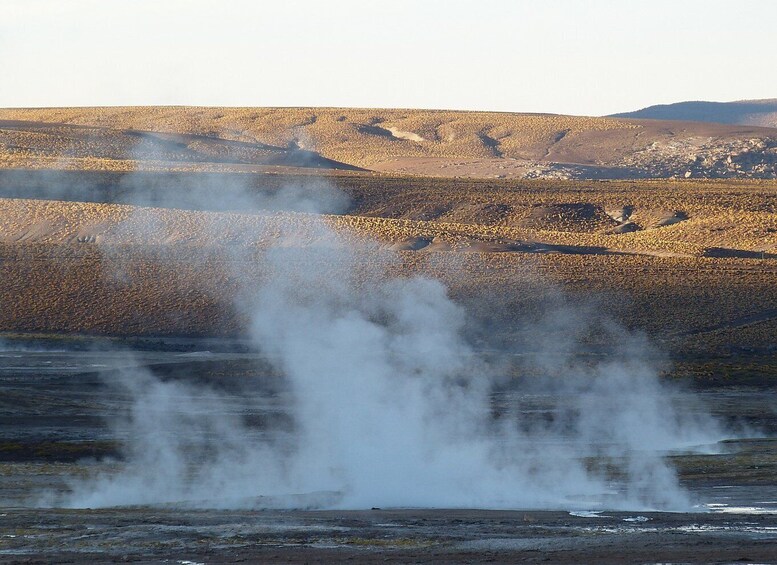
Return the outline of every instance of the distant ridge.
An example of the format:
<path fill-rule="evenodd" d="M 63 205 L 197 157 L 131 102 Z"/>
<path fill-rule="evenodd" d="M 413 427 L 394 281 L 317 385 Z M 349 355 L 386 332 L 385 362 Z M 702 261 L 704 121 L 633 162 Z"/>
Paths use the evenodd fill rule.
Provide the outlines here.
<path fill-rule="evenodd" d="M 671 120 L 643 120 L 562 115 L 363 108 L 224 108 L 202 107 L 112 107 L 84 108 L 0 109 L 0 169 L 59 169 L 119 171 L 261 172 L 292 168 L 362 171 L 408 175 L 484 178 L 618 179 L 627 178 L 777 178 L 777 129 L 747 125 Z M 766 102 L 756 108 L 770 108 Z"/>
<path fill-rule="evenodd" d="M 725 102 L 697 101 L 688 101 L 664 105 L 656 105 L 631 112 L 614 114 L 608 117 L 625 118 L 711 122 L 729 124 L 747 125 L 765 127 L 777 127 L 777 98 L 771 99 Z"/>

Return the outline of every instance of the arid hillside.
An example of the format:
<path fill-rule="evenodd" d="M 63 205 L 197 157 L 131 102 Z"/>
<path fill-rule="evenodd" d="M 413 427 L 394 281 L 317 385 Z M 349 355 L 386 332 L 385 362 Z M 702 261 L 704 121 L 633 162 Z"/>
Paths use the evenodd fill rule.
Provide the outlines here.
<path fill-rule="evenodd" d="M 777 160 L 777 129 L 711 124 L 542 115 L 404 110 L 175 108 L 3 109 L 0 113 L 0 322 L 1 332 L 125 336 L 238 336 L 247 329 L 237 301 L 270 274 L 263 255 L 273 249 L 301 269 L 332 269 L 332 280 L 342 275 L 330 249 L 345 249 L 355 271 L 390 276 L 426 275 L 439 279 L 472 316 L 471 332 L 487 347 L 497 342 L 528 347 L 532 341 L 531 319 L 538 323 L 562 301 L 581 314 L 601 309 L 621 327 L 644 333 L 675 356 L 774 355 L 777 315 L 777 180 L 749 177 L 773 177 Z"/>
<path fill-rule="evenodd" d="M 703 257 L 777 258 L 777 187 L 774 182 L 692 181 L 589 181 L 484 181 L 423 178 L 343 176 L 323 177 L 268 175 L 200 175 L 171 176 L 157 173 L 110 174 L 62 173 L 58 177 L 36 172 L 0 174 L 0 194 L 19 198 L 0 199 L 0 241 L 60 244 L 86 242 L 111 244 L 268 245 L 267 233 L 304 232 L 304 227 L 318 220 L 318 215 L 289 213 L 293 208 L 276 207 L 276 213 L 268 213 L 268 203 L 285 203 L 277 194 L 288 193 L 303 199 L 320 199 L 319 210 L 330 204 L 330 194 L 338 194 L 341 214 L 320 216 L 333 228 L 353 230 L 385 245 L 422 251 L 503 251 Z M 46 195 L 47 183 L 60 183 L 59 190 Z M 158 207 L 120 205 L 155 202 Z M 233 211 L 213 215 L 211 211 Z M 54 200 L 29 200 L 48 197 Z"/>
<path fill-rule="evenodd" d="M 480 178 L 774 178 L 777 174 L 777 129 L 748 126 L 535 114 L 386 109 L 284 108 L 117 107 L 101 108 L 0 109 L 0 165 L 4 168 L 63 168 L 97 170 L 167 170 L 254 171 L 274 167 L 356 168 L 401 174 Z"/>
<path fill-rule="evenodd" d="M 354 170 L 356 168 L 321 157 L 319 154 L 294 146 L 274 146 L 269 144 L 231 140 L 215 136 L 172 131 L 141 131 L 133 129 L 97 127 L 59 123 L 0 120 L 0 166 L 13 168 L 58 169 L 131 171 L 136 169 L 159 170 L 187 170 L 208 166 L 213 170 L 223 170 L 231 166 L 239 170 L 239 165 L 252 165 L 266 167 L 287 167 L 320 168 Z"/>
<path fill-rule="evenodd" d="M 286 254 L 285 269 L 332 270 L 332 277 L 340 276 L 338 255 L 358 266 L 356 271 L 390 276 L 427 275 L 443 281 L 455 299 L 466 306 L 475 325 L 471 331 L 486 344 L 509 343 L 511 347 L 532 347 L 532 326 L 563 301 L 581 313 L 605 307 L 608 316 L 632 330 L 643 331 L 675 355 L 729 355 L 733 353 L 772 352 L 777 319 L 777 261 L 772 253 L 710 253 L 704 244 L 685 240 L 679 223 L 662 227 L 667 236 L 619 243 L 620 234 L 601 234 L 586 216 L 581 223 L 568 222 L 554 212 L 526 216 L 541 225 L 531 228 L 348 215 L 330 216 L 282 212 L 231 213 L 150 208 L 111 204 L 9 199 L 0 200 L 0 213 L 4 219 L 0 235 L 0 331 L 125 336 L 239 336 L 245 329 L 238 299 L 273 272 L 262 256 L 269 249 Z M 333 245 L 341 250 L 334 256 L 328 251 Z"/>

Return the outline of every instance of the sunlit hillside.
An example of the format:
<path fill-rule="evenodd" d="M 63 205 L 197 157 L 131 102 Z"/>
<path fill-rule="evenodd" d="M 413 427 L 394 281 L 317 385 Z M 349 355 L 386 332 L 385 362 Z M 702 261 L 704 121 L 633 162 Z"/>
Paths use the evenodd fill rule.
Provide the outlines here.
<path fill-rule="evenodd" d="M 100 108 L 0 109 L 0 165 L 4 167 L 67 168 L 98 170 L 244 170 L 251 167 L 280 166 L 350 168 L 418 175 L 500 178 L 752 177 L 772 178 L 777 171 L 777 129 L 697 123 L 661 122 L 557 115 L 390 109 L 286 108 L 113 107 Z"/>

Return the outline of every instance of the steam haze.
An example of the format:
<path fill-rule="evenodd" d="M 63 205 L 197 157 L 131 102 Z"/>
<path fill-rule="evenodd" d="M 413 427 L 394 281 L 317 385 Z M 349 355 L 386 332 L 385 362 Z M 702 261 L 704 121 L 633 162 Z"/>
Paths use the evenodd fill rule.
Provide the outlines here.
<path fill-rule="evenodd" d="M 536 348 L 520 362 L 522 373 L 540 376 L 521 378 L 519 388 L 495 402 L 505 385 L 504 366 L 467 342 L 474 318 L 450 298 L 443 283 L 424 276 L 391 276 L 403 259 L 375 244 L 333 230 L 313 215 L 272 235 L 277 242 L 262 254 L 260 281 L 235 272 L 244 282 L 235 307 L 250 320 L 251 341 L 282 379 L 279 395 L 249 383 L 236 393 L 180 380 L 163 380 L 146 370 L 124 371 L 111 385 L 126 398 L 128 409 L 111 423 L 117 438 L 125 444 L 125 458 L 118 471 L 75 482 L 69 496 L 44 498 L 40 503 L 79 507 L 166 504 L 210 508 L 365 508 L 378 507 L 489 508 L 609 508 L 686 510 L 694 506 L 663 457 L 669 451 L 713 443 L 725 435 L 702 410 L 688 410 L 689 398 L 659 382 L 650 344 L 603 316 L 570 307 L 560 291 L 555 308 L 523 330 L 532 334 Z M 347 201 L 333 186 L 312 192 L 292 186 L 261 204 L 331 210 Z M 288 412 L 291 425 L 256 429 L 244 416 L 270 407 Z M 604 337 L 609 354 L 593 359 L 584 341 L 593 332 Z M 616 472 L 590 465 L 592 458 L 609 461 Z M 235 251 L 236 267 L 248 258 Z M 232 187 L 221 194 L 239 194 L 242 187 Z"/>

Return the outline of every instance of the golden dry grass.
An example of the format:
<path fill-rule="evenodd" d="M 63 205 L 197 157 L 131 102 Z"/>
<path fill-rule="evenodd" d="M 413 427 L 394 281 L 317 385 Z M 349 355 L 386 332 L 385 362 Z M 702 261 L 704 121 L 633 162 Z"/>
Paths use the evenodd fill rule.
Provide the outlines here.
<path fill-rule="evenodd" d="M 273 243 L 304 247 L 315 241 L 327 243 L 328 230 L 321 230 L 319 217 L 302 213 L 245 214 L 135 208 L 126 205 L 0 199 L 4 243 L 0 243 L 0 275 L 6 283 L 0 289 L 0 331 L 89 333 L 115 335 L 237 335 L 245 322 L 233 305 L 239 291 L 268 275 L 267 264 L 260 259 L 264 248 Z M 777 312 L 777 260 L 707 258 L 686 242 L 686 257 L 606 254 L 459 252 L 477 242 L 534 237 L 577 246 L 614 237 L 591 233 L 534 231 L 518 228 L 356 216 L 324 216 L 324 222 L 347 237 L 389 243 L 420 236 L 451 243 L 449 252 L 438 246 L 436 252 L 388 252 L 385 247 L 355 245 L 352 249 L 357 264 L 374 271 L 397 275 L 424 274 L 443 280 L 454 297 L 467 305 L 474 316 L 486 319 L 507 334 L 506 339 L 531 340 L 530 330 L 515 326 L 515 320 L 541 318 L 543 310 L 557 298 L 560 287 L 566 289 L 567 300 L 582 304 L 599 300 L 609 313 L 628 327 L 643 330 L 676 351 L 706 353 L 749 348 L 767 348 L 773 344 L 773 327 Z M 305 268 L 332 269 L 328 255 L 304 254 Z"/>
<path fill-rule="evenodd" d="M 724 354 L 739 349 L 763 349 L 773 345 L 774 320 L 777 315 L 777 270 L 758 261 L 735 259 L 656 258 L 641 256 L 540 255 L 442 252 L 431 255 L 409 252 L 391 254 L 373 253 L 357 255 L 365 266 L 405 275 L 417 273 L 435 277 L 447 284 L 453 297 L 466 305 L 474 317 L 487 320 L 493 329 L 509 340 L 531 341 L 531 329 L 518 322 L 542 318 L 545 307 L 553 306 L 562 287 L 572 308 L 592 303 L 628 327 L 644 331 L 676 353 Z M 245 321 L 234 301 L 248 281 L 255 283 L 268 274 L 264 262 L 194 247 L 158 248 L 127 245 L 118 250 L 84 245 L 0 244 L 0 274 L 6 282 L 0 289 L 0 331 L 116 335 L 240 335 Z M 305 256 L 307 268 L 330 269 L 325 257 Z"/>
<path fill-rule="evenodd" d="M 368 182 L 355 179 L 338 179 L 339 184 L 352 193 L 358 203 L 352 214 L 427 221 L 416 225 L 428 227 L 425 235 L 433 235 L 428 229 L 430 225 L 448 234 L 469 237 L 477 236 L 495 239 L 536 241 L 567 245 L 596 246 L 614 250 L 689 255 L 702 255 L 714 248 L 772 253 L 777 251 L 777 181 L 681 181 L 677 180 L 588 182 L 582 181 L 490 181 L 419 179 L 375 179 Z M 543 216 L 542 222 L 525 222 L 538 208 L 547 209 L 563 203 L 577 205 L 586 204 L 598 210 L 596 222 L 572 221 L 562 216 Z M 643 228 L 636 232 L 613 234 L 611 229 L 618 222 L 601 222 L 602 211 L 617 217 L 626 207 L 631 213 L 631 220 Z M 678 212 L 688 218 L 673 225 L 656 227 L 660 220 Z"/>
<path fill-rule="evenodd" d="M 685 172 L 685 162 L 693 162 L 696 149 L 707 142 L 774 138 L 774 130 L 706 124 L 648 122 L 620 119 L 537 114 L 388 109 L 292 108 L 115 107 L 95 108 L 0 109 L 0 167 L 50 167 L 122 171 L 133 165 L 137 170 L 158 170 L 166 166 L 179 170 L 199 167 L 207 169 L 218 163 L 230 170 L 239 170 L 240 166 L 276 164 L 289 158 L 291 147 L 314 151 L 334 161 L 376 171 L 405 171 L 446 176 L 511 177 L 551 173 L 534 171 L 538 163 L 558 163 L 594 167 L 645 167 L 644 159 L 672 169 L 676 175 Z"/>
<path fill-rule="evenodd" d="M 633 233 L 611 234 L 603 225 L 595 225 L 588 231 L 581 231 L 577 224 L 570 229 L 561 217 L 557 226 L 552 225 L 552 216 L 540 230 L 509 225 L 515 219 L 502 219 L 490 225 L 471 222 L 447 222 L 445 217 L 431 221 L 351 215 L 325 217 L 326 222 L 335 229 L 351 231 L 388 244 L 421 238 L 442 242 L 457 250 L 467 250 L 477 243 L 503 244 L 528 243 L 599 249 L 599 251 L 694 256 L 709 254 L 715 250 L 731 252 L 750 251 L 777 254 L 777 213 L 748 210 L 747 206 L 722 208 L 712 202 L 706 207 L 681 207 L 694 213 L 685 220 L 669 226 L 651 227 Z M 0 242 L 22 241 L 44 243 L 71 243 L 83 239 L 106 244 L 185 244 L 205 246 L 232 245 L 267 245 L 283 234 L 294 233 L 315 237 L 316 218 L 302 214 L 281 213 L 269 214 L 217 214 L 205 212 L 136 208 L 127 205 L 11 199 L 0 199 L 0 214 L 4 220 L 0 230 Z M 513 217 L 532 212 L 536 206 L 531 200 L 520 203 L 515 200 L 509 206 Z M 654 198 L 651 210 L 672 210 L 671 206 Z M 463 203 L 459 208 L 478 215 L 482 210 Z M 649 215 L 640 208 L 634 206 L 636 220 Z M 660 211 L 650 213 L 658 218 L 667 211 Z M 596 194 L 588 194 L 588 200 L 596 200 Z M 535 198 L 547 201 L 545 196 L 535 194 Z M 751 206 L 759 198 L 751 196 Z"/>
<path fill-rule="evenodd" d="M 518 339 L 531 339 L 531 329 L 515 326 L 515 320 L 537 318 L 566 288 L 567 299 L 579 305 L 596 301 L 627 327 L 644 330 L 676 351 L 712 353 L 773 346 L 777 301 L 777 181 L 531 181 L 439 179 L 339 172 L 328 179 L 352 197 L 353 205 L 346 215 L 322 217 L 291 213 L 231 213 L 134 207 L 110 202 L 116 186 L 155 185 L 136 171 L 239 173 L 223 184 L 257 191 L 307 183 L 311 176 L 247 174 L 302 165 L 337 167 L 299 149 L 312 149 L 335 161 L 381 171 L 404 167 L 444 175 L 462 173 L 493 176 L 507 166 L 524 175 L 531 161 L 550 161 L 599 166 L 624 166 L 670 139 L 693 156 L 698 139 L 758 140 L 767 135 L 761 130 L 705 125 L 666 126 L 625 120 L 530 114 L 405 110 L 278 108 L 68 108 L 60 109 L 0 110 L 0 169 L 42 169 L 44 189 L 57 189 L 44 174 L 53 170 L 132 172 L 127 183 L 121 175 L 105 173 L 86 183 L 103 203 L 0 199 L 0 330 L 125 335 L 237 335 L 246 323 L 233 303 L 240 291 L 268 275 L 260 254 L 270 245 L 304 246 L 328 240 L 331 230 L 346 238 L 361 267 L 398 275 L 421 273 L 440 278 L 471 312 Z M 0 183 L 0 194 L 23 196 L 40 181 L 19 176 Z M 615 233 L 625 209 L 638 231 Z M 311 267 L 332 268 L 325 253 L 308 259 Z M 79 201 L 79 178 L 73 178 L 68 198 Z M 186 180 L 168 188 L 175 203 L 174 190 L 187 191 Z"/>
<path fill-rule="evenodd" d="M 314 108 L 182 108 L 178 107 L 134 108 L 0 109 L 0 119 L 87 126 L 91 136 L 101 135 L 93 141 L 105 151 L 105 141 L 111 139 L 117 150 L 126 140 L 116 135 L 111 138 L 110 131 L 135 130 L 193 134 L 286 148 L 292 141 L 316 150 L 331 158 L 364 167 L 401 155 L 409 157 L 494 157 L 492 140 L 498 141 L 499 151 L 504 156 L 523 159 L 541 157 L 558 136 L 569 132 L 602 131 L 639 128 L 625 121 L 613 119 L 533 114 L 376 109 Z M 21 139 L 29 145 L 52 144 L 53 152 L 68 147 L 65 135 L 47 135 L 48 141 Z M 412 133 L 418 141 L 393 135 L 391 129 L 399 133 Z M 25 138 L 35 135 L 24 132 Z M 93 154 L 95 149 L 84 148 Z"/>

